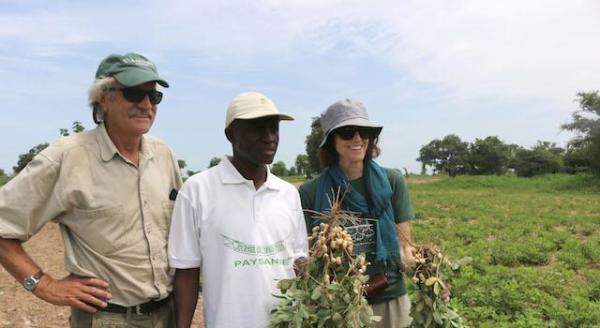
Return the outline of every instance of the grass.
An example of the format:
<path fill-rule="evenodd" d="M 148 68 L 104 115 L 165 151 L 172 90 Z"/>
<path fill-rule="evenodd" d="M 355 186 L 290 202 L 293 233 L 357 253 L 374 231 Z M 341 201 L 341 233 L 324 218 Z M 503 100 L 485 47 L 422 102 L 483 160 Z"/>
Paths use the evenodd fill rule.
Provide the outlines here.
<path fill-rule="evenodd" d="M 302 175 L 296 175 L 292 176 L 283 176 L 279 177 L 286 181 L 293 184 L 294 183 L 299 183 L 304 181 L 305 179 L 306 178 Z"/>
<path fill-rule="evenodd" d="M 470 255 L 474 262 L 463 269 L 453 282 L 453 303 L 473 327 L 595 327 L 600 325 L 600 179 L 586 175 L 552 175 L 533 178 L 482 176 L 447 178 L 409 178 L 409 186 L 417 217 L 413 227 L 414 238 L 417 243 L 437 243 L 454 259 Z"/>

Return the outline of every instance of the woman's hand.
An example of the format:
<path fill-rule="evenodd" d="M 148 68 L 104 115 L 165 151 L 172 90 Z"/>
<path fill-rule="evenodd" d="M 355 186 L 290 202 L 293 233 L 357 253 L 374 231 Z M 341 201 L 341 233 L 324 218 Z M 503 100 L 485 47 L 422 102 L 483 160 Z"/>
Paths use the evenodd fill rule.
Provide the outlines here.
<path fill-rule="evenodd" d="M 415 269 L 416 261 L 414 254 L 415 254 L 416 250 L 412 245 L 402 245 L 401 248 L 401 257 L 402 271 L 406 273 L 409 272 L 413 271 Z"/>

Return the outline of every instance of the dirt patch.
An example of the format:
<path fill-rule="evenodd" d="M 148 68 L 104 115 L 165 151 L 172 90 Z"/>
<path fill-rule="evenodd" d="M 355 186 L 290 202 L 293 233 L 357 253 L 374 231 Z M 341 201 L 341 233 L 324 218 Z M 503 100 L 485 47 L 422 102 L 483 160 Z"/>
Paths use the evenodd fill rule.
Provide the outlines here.
<path fill-rule="evenodd" d="M 55 306 L 41 300 L 25 290 L 4 268 L 0 267 L 0 327 L 8 328 L 27 327 L 53 328 L 68 327 L 70 311 L 68 307 Z M 64 254 L 62 241 L 57 223 L 51 223 L 46 225 L 40 232 L 24 245 L 31 257 L 47 272 L 56 278 L 68 275 L 64 270 L 63 259 Z M 203 327 L 202 310 L 202 300 L 200 296 L 194 319 L 193 327 Z"/>
<path fill-rule="evenodd" d="M 419 185 L 431 183 L 439 181 L 443 179 L 442 177 L 430 177 L 426 176 L 426 177 L 413 176 L 409 176 L 406 181 L 410 184 Z"/>

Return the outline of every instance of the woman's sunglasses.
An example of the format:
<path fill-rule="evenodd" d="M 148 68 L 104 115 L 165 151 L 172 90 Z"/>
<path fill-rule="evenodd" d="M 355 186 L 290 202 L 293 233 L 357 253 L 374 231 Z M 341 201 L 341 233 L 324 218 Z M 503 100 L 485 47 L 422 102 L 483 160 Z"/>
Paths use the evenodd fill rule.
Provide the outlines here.
<path fill-rule="evenodd" d="M 145 97 L 148 96 L 150 103 L 154 105 L 158 104 L 162 101 L 163 93 L 159 91 L 153 89 L 149 90 L 145 90 L 141 88 L 135 87 L 130 87 L 128 88 L 111 88 L 108 90 L 121 90 L 124 97 L 127 101 L 134 103 L 138 103 L 144 100 Z"/>
<path fill-rule="evenodd" d="M 353 139 L 357 131 L 362 139 L 372 139 L 376 138 L 378 134 L 376 129 L 366 127 L 350 126 L 344 126 L 333 131 L 342 139 L 345 140 L 349 140 Z"/>

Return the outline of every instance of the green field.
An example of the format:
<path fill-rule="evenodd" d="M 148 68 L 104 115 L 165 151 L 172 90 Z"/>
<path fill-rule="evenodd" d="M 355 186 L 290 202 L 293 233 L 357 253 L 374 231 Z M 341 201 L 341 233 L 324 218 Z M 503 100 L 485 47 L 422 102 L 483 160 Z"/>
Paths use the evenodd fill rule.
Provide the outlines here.
<path fill-rule="evenodd" d="M 473 258 L 472 264 L 464 267 L 453 282 L 453 304 L 472 327 L 600 327 L 600 179 L 589 176 L 552 175 L 535 178 L 498 177 L 490 176 L 446 178 L 428 177 L 409 177 L 409 183 L 413 202 L 417 215 L 414 225 L 414 240 L 421 244 L 433 242 L 439 245 L 455 260 L 467 255 Z"/>

